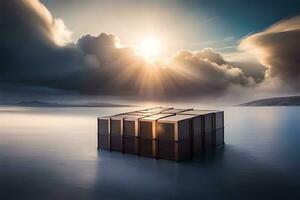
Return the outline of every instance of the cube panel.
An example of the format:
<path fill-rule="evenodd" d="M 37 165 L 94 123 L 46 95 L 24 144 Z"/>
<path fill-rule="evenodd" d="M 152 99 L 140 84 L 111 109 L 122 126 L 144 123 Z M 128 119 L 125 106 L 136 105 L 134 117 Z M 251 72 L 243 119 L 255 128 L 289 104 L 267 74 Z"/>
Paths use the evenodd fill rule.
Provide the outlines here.
<path fill-rule="evenodd" d="M 110 146 L 111 144 L 110 149 L 113 151 L 121 151 L 123 150 L 122 147 L 123 140 L 121 135 L 115 135 L 111 134 L 110 139 Z"/>
<path fill-rule="evenodd" d="M 98 138 L 97 136 L 98 142 L 98 149 L 110 150 L 110 136 L 107 134 L 99 134 L 98 132 Z"/>
<path fill-rule="evenodd" d="M 134 154 L 138 154 L 138 138 L 133 136 L 124 136 L 123 139 L 123 152 L 125 153 Z"/>
<path fill-rule="evenodd" d="M 157 157 L 156 153 L 157 151 L 157 142 L 156 140 L 148 139 L 140 139 L 140 147 L 139 152 L 141 156 L 150 157 Z"/>

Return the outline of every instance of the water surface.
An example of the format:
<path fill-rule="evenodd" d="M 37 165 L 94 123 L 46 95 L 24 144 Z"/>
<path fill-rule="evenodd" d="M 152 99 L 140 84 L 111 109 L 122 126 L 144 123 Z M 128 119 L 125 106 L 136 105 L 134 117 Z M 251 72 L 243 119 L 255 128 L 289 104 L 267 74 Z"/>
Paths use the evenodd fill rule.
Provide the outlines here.
<path fill-rule="evenodd" d="M 6 107 L 0 107 L 0 199 L 129 199 L 272 199 L 300 199 L 300 107 L 261 107 L 257 108 L 237 107 L 225 108 L 225 147 L 190 162 L 178 163 L 170 161 L 139 157 L 132 155 L 126 155 L 116 152 L 96 151 L 96 118 L 99 114 L 106 115 L 114 114 L 128 110 L 128 108 L 29 108 Z"/>

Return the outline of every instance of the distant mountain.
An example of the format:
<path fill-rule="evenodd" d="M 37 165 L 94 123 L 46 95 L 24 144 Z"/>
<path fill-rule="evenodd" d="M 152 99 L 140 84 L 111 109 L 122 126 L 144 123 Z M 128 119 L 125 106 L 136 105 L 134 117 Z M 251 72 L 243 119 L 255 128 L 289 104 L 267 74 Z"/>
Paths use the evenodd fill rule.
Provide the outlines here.
<path fill-rule="evenodd" d="M 281 97 L 271 98 L 261 99 L 253 101 L 252 101 L 238 105 L 239 106 L 300 106 L 300 96 L 291 96 L 287 97 Z"/>
<path fill-rule="evenodd" d="M 130 105 L 115 104 L 109 103 L 96 103 L 92 102 L 88 103 L 58 103 L 54 102 L 36 101 L 22 101 L 18 103 L 6 104 L 1 104 L 4 105 L 12 106 L 31 107 L 130 107 Z"/>

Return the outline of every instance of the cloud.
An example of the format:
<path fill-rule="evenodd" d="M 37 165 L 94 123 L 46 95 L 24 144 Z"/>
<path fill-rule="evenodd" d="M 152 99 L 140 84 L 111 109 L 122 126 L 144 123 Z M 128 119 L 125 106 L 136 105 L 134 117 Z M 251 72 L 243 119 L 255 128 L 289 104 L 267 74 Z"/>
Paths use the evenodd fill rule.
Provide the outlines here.
<path fill-rule="evenodd" d="M 0 12 L 0 21 L 1 25 L 0 36 L 0 53 L 2 58 L 0 62 L 0 87 L 18 88 L 13 91 L 19 91 L 23 88 L 31 88 L 29 92 L 34 92 L 34 87 L 38 88 L 39 93 L 51 91 L 51 95 L 57 90 L 60 94 L 64 91 L 78 94 L 99 95 L 130 96 L 146 98 L 174 98 L 196 96 L 206 97 L 223 95 L 233 88 L 250 88 L 262 81 L 261 74 L 246 69 L 249 63 L 234 63 L 226 60 L 223 55 L 208 48 L 198 51 L 181 50 L 167 63 L 156 62 L 150 63 L 135 53 L 134 47 L 121 47 L 118 37 L 112 34 L 102 33 L 97 36 L 87 35 L 83 36 L 75 43 L 70 43 L 71 32 L 66 27 L 61 19 L 54 18 L 48 10 L 37 0 L 12 0 L 1 3 L 4 12 Z"/>
<path fill-rule="evenodd" d="M 256 55 L 262 64 L 268 67 L 265 75 L 267 79 L 278 78 L 280 79 L 291 87 L 300 92 L 300 66 L 299 68 L 300 58 L 299 54 L 300 50 L 300 43 L 297 41 L 300 41 L 300 15 L 292 18 L 283 20 L 273 25 L 269 28 L 262 32 L 254 34 L 246 38 L 241 42 L 240 47 L 241 49 L 246 50 Z"/>
<path fill-rule="evenodd" d="M 234 67 L 228 62 L 225 60 L 221 54 L 216 52 L 211 49 L 202 49 L 204 50 L 192 52 L 187 50 L 183 50 L 178 53 L 173 59 L 170 64 L 171 66 L 175 66 L 175 69 L 181 74 L 183 79 L 185 79 L 181 81 L 190 85 L 186 87 L 190 89 L 192 93 L 215 94 L 221 94 L 225 92 L 229 88 L 233 85 L 243 87 L 247 87 L 251 86 L 255 84 L 254 77 L 247 77 L 240 68 Z M 183 87 L 182 90 L 186 90 Z"/>
<path fill-rule="evenodd" d="M 1 63 L 0 71 L 1 75 L 0 79 L 2 82 L 6 81 L 32 84 L 46 80 L 64 76 L 77 69 L 80 65 L 80 54 L 77 49 L 69 46 L 60 46 L 69 41 L 70 32 L 64 25 L 61 19 L 53 18 L 49 11 L 37 0 L 10 0 L 10 1 L 1 1 L 0 24 L 0 47 Z"/>
<path fill-rule="evenodd" d="M 240 87 L 251 87 L 255 85 L 257 78 L 245 75 L 241 69 L 232 65 L 224 59 L 222 55 L 210 49 L 205 49 L 193 52 L 186 50 L 181 51 L 171 59 L 169 63 L 149 63 L 135 53 L 134 49 L 129 47 L 121 48 L 117 48 L 119 40 L 116 36 L 102 33 L 97 36 L 86 35 L 79 39 L 76 45 L 88 58 L 94 60 L 91 65 L 66 77 L 51 83 L 51 87 L 64 88 L 62 89 L 77 91 L 83 94 L 91 94 L 95 95 L 99 94 L 106 95 L 136 96 L 152 98 L 170 98 L 188 96 L 219 96 L 225 93 L 231 86 Z"/>
<path fill-rule="evenodd" d="M 229 64 L 233 66 L 234 67 L 241 69 L 245 76 L 250 77 L 252 77 L 255 81 L 257 83 L 263 83 L 261 82 L 265 81 L 265 75 L 267 68 L 263 65 L 259 63 L 249 60 L 244 60 L 242 61 L 229 61 Z"/>

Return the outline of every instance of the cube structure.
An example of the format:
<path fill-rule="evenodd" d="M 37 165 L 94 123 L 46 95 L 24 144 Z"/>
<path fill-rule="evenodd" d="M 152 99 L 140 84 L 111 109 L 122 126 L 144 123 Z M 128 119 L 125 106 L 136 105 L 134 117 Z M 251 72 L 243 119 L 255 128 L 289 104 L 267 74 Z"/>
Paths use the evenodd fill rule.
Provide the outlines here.
<path fill-rule="evenodd" d="M 139 119 L 140 119 L 146 116 L 138 115 L 128 115 L 124 117 L 123 126 L 123 152 L 126 153 L 135 154 L 139 154 Z"/>
<path fill-rule="evenodd" d="M 192 116 L 184 115 L 173 115 L 175 116 L 166 117 L 162 118 L 157 121 L 157 126 L 158 156 L 159 158 L 172 160 L 179 161 L 186 160 L 192 157 L 192 142 L 191 144 L 192 136 L 192 129 L 191 122 Z"/>
<path fill-rule="evenodd" d="M 214 110 L 203 110 L 203 112 L 207 112 L 212 113 L 213 118 L 212 119 L 213 123 L 212 127 L 213 131 L 213 146 L 216 147 L 224 144 L 224 111 Z"/>
<path fill-rule="evenodd" d="M 97 140 L 98 138 L 98 144 L 97 148 L 100 149 L 110 150 L 110 117 L 99 117 L 98 119 L 97 117 L 98 131 L 98 135 Z"/>
<path fill-rule="evenodd" d="M 213 124 L 214 140 L 214 144 L 216 147 L 224 144 L 224 112 L 222 111 L 214 110 L 210 110 L 210 112 L 213 112 Z"/>
<path fill-rule="evenodd" d="M 158 120 L 165 117 L 172 116 L 169 114 L 156 114 L 147 117 L 141 118 L 139 121 L 139 138 L 140 140 L 139 153 L 141 156 L 152 157 L 158 158 L 157 151 L 158 147 L 157 140 L 157 120 Z"/>
<path fill-rule="evenodd" d="M 110 124 L 111 122 L 110 131 L 110 146 L 111 144 L 110 150 L 113 151 L 118 151 L 122 152 L 123 150 L 123 119 L 122 115 L 118 115 L 110 117 Z"/>
<path fill-rule="evenodd" d="M 159 159 L 167 159 L 177 161 L 183 161 L 202 154 L 206 151 L 211 150 L 219 146 L 224 144 L 224 112 L 215 110 L 172 109 L 172 108 L 154 107 L 156 108 L 147 109 L 110 116 L 97 118 L 98 130 L 98 149 L 101 149 L 139 155 L 139 156 L 152 157 Z"/>
<path fill-rule="evenodd" d="M 111 150 L 114 151 L 120 151 L 126 153 L 132 153 L 137 152 L 138 144 L 138 139 L 139 119 L 144 118 L 142 117 L 146 117 L 150 114 L 140 114 L 142 115 L 134 114 L 127 113 L 125 114 L 121 114 L 113 116 L 110 117 L 111 128 L 110 137 Z"/>
<path fill-rule="evenodd" d="M 199 133 L 195 130 L 193 135 L 194 141 L 194 145 L 198 146 L 199 144 L 201 147 L 201 151 L 209 150 L 213 148 L 214 147 L 213 142 L 213 113 L 208 111 L 196 110 L 192 110 L 188 111 L 180 113 L 180 115 L 185 115 L 196 116 L 200 117 L 200 120 L 196 123 L 193 124 L 193 126 L 199 128 L 198 126 L 200 126 L 200 135 L 199 135 L 195 133 Z M 195 153 L 198 154 L 198 153 L 195 149 Z M 200 144 L 197 142 L 201 142 Z M 201 140 L 200 138 L 201 136 Z"/>
<path fill-rule="evenodd" d="M 179 113 L 182 115 L 186 115 L 197 116 L 201 118 L 200 121 L 193 123 L 193 127 L 196 127 L 201 126 L 201 146 L 203 146 L 202 150 L 210 150 L 216 147 L 217 146 L 224 144 L 224 112 L 222 111 L 210 110 L 192 110 L 188 111 Z M 195 146 L 197 146 L 199 141 L 198 136 L 194 135 L 194 140 Z M 198 153 L 197 149 L 195 152 Z M 196 131 L 193 132 L 196 133 Z"/>

